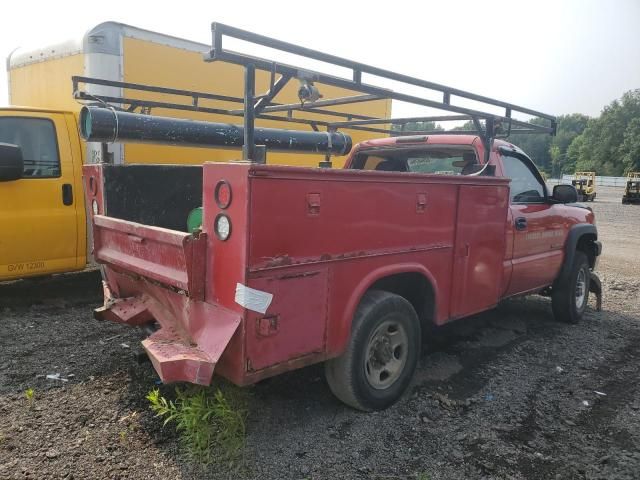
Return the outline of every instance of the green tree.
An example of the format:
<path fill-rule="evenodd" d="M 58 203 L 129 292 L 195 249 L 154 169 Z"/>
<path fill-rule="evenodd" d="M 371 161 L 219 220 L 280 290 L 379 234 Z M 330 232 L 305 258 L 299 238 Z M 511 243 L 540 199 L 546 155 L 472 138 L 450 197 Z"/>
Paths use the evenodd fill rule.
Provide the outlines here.
<path fill-rule="evenodd" d="M 406 131 L 410 132 L 421 131 L 444 131 L 443 127 L 436 123 L 431 121 L 417 121 L 413 122 L 409 122 L 405 124 L 404 128 L 400 125 L 394 124 L 391 129 L 398 132 Z"/>
<path fill-rule="evenodd" d="M 584 143 L 584 136 L 579 134 L 572 142 L 568 148 L 564 161 L 562 165 L 561 173 L 572 173 L 576 170 L 576 166 L 580 157 L 580 153 Z"/>
<path fill-rule="evenodd" d="M 551 136 L 542 134 L 513 134 L 506 140 L 521 148 L 526 153 L 527 153 L 540 169 L 550 172 L 551 168 L 551 155 L 549 151 L 551 143 Z M 467 121 L 461 126 L 453 128 L 452 130 L 463 130 L 476 131 L 472 121 Z M 537 117 L 530 119 L 529 124 L 548 126 L 548 121 Z"/>
<path fill-rule="evenodd" d="M 538 168 L 549 173 L 552 165 L 550 149 L 552 138 L 550 135 L 540 134 L 512 134 L 507 140 L 519 147 L 534 161 Z M 534 117 L 528 121 L 534 125 L 548 126 L 548 121 L 538 117 Z"/>
<path fill-rule="evenodd" d="M 590 121 L 583 133 L 576 163 L 576 168 L 580 170 L 594 169 L 599 175 L 621 175 L 637 161 L 632 158 L 638 152 L 634 149 L 640 141 L 638 137 L 640 133 L 638 125 L 638 118 L 640 118 L 640 88 L 625 93 L 620 100 L 615 100 L 604 108 L 600 116 Z"/>
<path fill-rule="evenodd" d="M 469 120 L 470 121 L 466 121 L 463 125 L 456 127 L 455 127 L 450 130 L 459 131 L 475 131 L 475 127 L 473 121 Z"/>
<path fill-rule="evenodd" d="M 575 168 L 575 161 L 570 165 L 567 164 L 568 154 L 568 149 L 574 139 L 583 133 L 589 121 L 589 116 L 577 113 L 573 114 L 558 116 L 557 134 L 552 138 L 549 151 L 551 159 L 551 172 L 554 176 L 558 176 L 563 172 L 573 172 Z"/>
<path fill-rule="evenodd" d="M 633 171 L 640 171 L 640 118 L 634 118 L 629 123 L 624 133 L 624 139 L 619 151 L 622 158 L 624 173 L 627 173 Z"/>

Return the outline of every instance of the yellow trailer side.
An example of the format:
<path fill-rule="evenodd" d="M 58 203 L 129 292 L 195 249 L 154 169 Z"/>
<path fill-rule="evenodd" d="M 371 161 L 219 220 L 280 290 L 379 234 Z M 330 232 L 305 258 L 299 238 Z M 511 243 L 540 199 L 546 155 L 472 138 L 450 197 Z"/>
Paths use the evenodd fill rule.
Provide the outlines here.
<path fill-rule="evenodd" d="M 84 56 L 81 52 L 66 56 L 28 63 L 21 66 L 9 69 L 9 101 L 11 105 L 45 108 L 50 108 L 72 112 L 79 111 L 81 106 L 72 98 L 71 76 L 84 74 Z"/>
<path fill-rule="evenodd" d="M 203 61 L 202 52 L 190 51 L 167 45 L 129 37 L 124 37 L 124 77 L 126 82 L 145 84 L 196 91 L 209 92 L 242 98 L 244 84 L 242 67 L 222 62 L 207 63 Z M 124 156 L 127 162 L 140 163 L 202 163 L 206 161 L 225 161 L 240 159 L 240 153 L 236 150 L 219 150 L 134 144 L 126 144 Z M 242 124 L 242 119 L 237 117 L 207 114 L 185 111 L 154 109 L 153 114 L 228 123 Z M 267 152 L 267 163 L 312 166 L 317 166 L 320 156 Z M 385 118 L 390 116 L 390 100 L 377 100 L 347 106 L 351 110 L 357 108 L 359 114 Z M 146 92 L 124 90 L 125 97 L 169 101 L 183 104 L 186 99 Z M 292 79 L 277 97 L 279 103 L 299 103 L 297 94 L 298 82 Z M 256 126 L 290 129 L 311 129 L 308 125 L 285 122 L 258 120 Z M 321 92 L 329 98 L 353 95 L 358 93 L 335 87 L 317 84 Z M 269 76 L 267 72 L 257 71 L 256 76 L 256 93 L 266 93 L 269 87 Z M 351 136 L 354 143 L 381 136 L 379 134 L 357 131 L 343 130 Z M 239 108 L 238 104 L 208 101 L 200 101 L 201 106 L 216 106 L 220 108 Z M 344 119 L 333 116 L 316 116 L 312 117 L 316 119 L 339 121 Z M 336 157 L 335 166 L 341 167 L 346 157 Z M 295 113 L 300 118 L 304 118 L 306 112 Z M 338 112 L 341 106 L 331 107 Z"/>

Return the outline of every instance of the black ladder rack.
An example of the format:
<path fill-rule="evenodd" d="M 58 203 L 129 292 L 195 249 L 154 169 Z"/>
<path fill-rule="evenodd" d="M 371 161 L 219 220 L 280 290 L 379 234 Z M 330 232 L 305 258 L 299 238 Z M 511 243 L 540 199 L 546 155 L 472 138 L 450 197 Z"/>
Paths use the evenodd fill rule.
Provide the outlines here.
<path fill-rule="evenodd" d="M 212 23 L 212 49 L 203 56 L 207 62 L 221 61 L 244 66 L 244 97 L 239 97 L 75 76 L 73 80 L 74 98 L 117 105 L 130 111 L 140 108 L 147 113 L 152 108 L 176 109 L 244 117 L 244 137 L 243 158 L 248 159 L 255 158 L 255 144 L 253 135 L 256 118 L 309 125 L 314 130 L 334 131 L 345 128 L 389 135 L 462 134 L 477 134 L 482 138 L 488 156 L 494 138 L 518 134 L 556 134 L 556 120 L 554 116 L 509 103 L 353 61 L 219 23 Z M 228 50 L 222 47 L 226 37 L 349 70 L 351 78 L 344 78 Z M 452 113 L 447 115 L 395 118 L 378 118 L 350 112 L 330 110 L 334 106 L 352 105 L 362 102 L 388 99 L 399 101 Z M 314 83 L 342 88 L 357 93 L 351 96 L 296 103 L 281 104 L 274 101 L 288 81 L 298 79 L 302 84 L 315 88 Z M 177 103 L 102 95 L 92 95 L 79 89 L 79 84 L 90 84 L 185 97 L 189 103 Z M 441 94 L 441 101 L 399 92 L 362 82 L 363 74 L 380 79 L 396 82 L 406 86 L 418 87 Z M 442 132 L 409 131 L 405 127 L 413 122 L 432 122 L 471 121 L 475 129 L 466 131 L 458 130 Z M 255 95 L 255 69 L 270 72 L 270 88 L 265 94 Z M 472 101 L 482 109 L 503 109 L 502 115 L 452 104 L 456 98 Z M 235 103 L 243 108 L 217 108 L 200 106 L 199 100 L 206 100 Z M 513 118 L 513 113 L 534 116 L 547 120 L 545 125 L 536 125 Z M 325 116 L 325 119 L 301 118 L 294 115 L 301 111 Z M 326 120 L 326 116 L 334 117 L 335 121 Z"/>

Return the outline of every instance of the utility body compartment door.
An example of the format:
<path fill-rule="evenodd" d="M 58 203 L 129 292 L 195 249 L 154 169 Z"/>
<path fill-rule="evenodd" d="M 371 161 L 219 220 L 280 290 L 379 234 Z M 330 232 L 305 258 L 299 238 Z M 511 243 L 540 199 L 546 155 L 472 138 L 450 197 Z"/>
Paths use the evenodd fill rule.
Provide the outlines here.
<path fill-rule="evenodd" d="M 0 142 L 15 144 L 21 146 L 24 163 L 24 174 L 22 179 L 0 183 L 0 280 L 68 271 L 84 267 L 85 251 L 79 252 L 79 215 L 84 216 L 82 193 L 76 188 L 79 184 L 79 172 L 75 172 L 74 162 L 81 162 L 80 158 L 73 158 L 73 153 L 76 149 L 71 145 L 67 122 L 64 114 L 41 112 L 2 110 L 0 114 Z"/>
<path fill-rule="evenodd" d="M 505 251 L 505 223 L 508 205 L 508 189 L 503 186 L 468 186 L 464 185 L 459 187 L 458 196 L 458 205 L 454 251 L 450 316 L 453 319 L 486 310 L 498 303 L 503 272 L 503 262 Z"/>
<path fill-rule="evenodd" d="M 250 287 L 273 295 L 272 301 L 265 314 L 248 311 L 246 327 L 246 343 L 249 371 L 258 370 L 299 358 L 309 354 L 323 352 L 325 347 L 328 285 L 327 281 L 328 273 L 326 267 L 302 271 L 284 271 L 272 276 L 252 279 L 249 283 Z"/>

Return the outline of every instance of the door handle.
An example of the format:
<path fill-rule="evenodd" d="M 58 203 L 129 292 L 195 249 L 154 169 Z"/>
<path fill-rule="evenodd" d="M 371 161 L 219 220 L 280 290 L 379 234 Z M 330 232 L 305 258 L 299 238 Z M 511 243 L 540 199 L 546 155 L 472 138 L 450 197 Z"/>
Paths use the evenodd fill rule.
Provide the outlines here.
<path fill-rule="evenodd" d="M 65 206 L 69 206 L 73 204 L 73 192 L 72 185 L 66 183 L 62 185 L 62 199 L 63 203 Z"/>
<path fill-rule="evenodd" d="M 526 218 L 522 217 L 518 217 L 515 221 L 515 226 L 516 230 L 525 230 L 527 227 L 527 222 Z"/>

